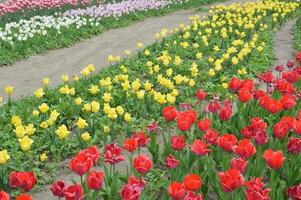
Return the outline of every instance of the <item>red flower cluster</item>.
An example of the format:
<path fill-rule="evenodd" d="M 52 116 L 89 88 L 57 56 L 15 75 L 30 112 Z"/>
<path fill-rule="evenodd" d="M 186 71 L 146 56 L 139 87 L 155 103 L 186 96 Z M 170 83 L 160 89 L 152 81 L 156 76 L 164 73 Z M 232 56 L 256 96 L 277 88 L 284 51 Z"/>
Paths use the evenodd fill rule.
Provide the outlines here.
<path fill-rule="evenodd" d="M 180 200 L 184 198 L 184 200 L 192 200 L 190 199 L 197 200 L 202 200 L 202 198 L 201 194 L 196 194 L 196 190 L 197 191 L 201 188 L 202 184 L 202 181 L 199 175 L 195 174 L 189 174 L 184 177 L 183 183 L 176 182 L 172 182 L 168 187 L 168 192 L 170 196 L 173 200 Z"/>
<path fill-rule="evenodd" d="M 269 194 L 270 190 L 269 188 L 264 189 L 262 188 L 266 185 L 262 182 L 262 178 L 254 178 L 248 181 L 244 181 L 246 182 L 244 184 L 246 189 L 245 191 L 246 199 L 249 200 L 270 200 Z"/>
<path fill-rule="evenodd" d="M 10 187 L 14 189 L 16 188 L 20 188 L 25 192 L 27 192 L 31 190 L 37 183 L 36 177 L 35 176 L 33 172 L 17 172 L 15 171 L 10 173 L 9 178 Z"/>
<path fill-rule="evenodd" d="M 140 199 L 141 193 L 141 192 L 145 186 L 146 185 L 146 181 L 142 178 L 140 180 L 133 176 L 130 176 L 128 179 L 128 183 L 122 187 L 121 192 L 121 194 L 122 200 L 136 200 Z"/>
<path fill-rule="evenodd" d="M 255 143 L 259 145 L 264 145 L 267 143 L 268 139 L 266 133 L 267 124 L 260 118 L 258 117 L 256 117 L 251 119 L 251 123 L 250 125 L 245 127 L 241 130 L 241 134 L 242 134 L 244 138 L 249 139 L 253 138 L 255 139 Z"/>
<path fill-rule="evenodd" d="M 115 164 L 124 160 L 124 157 L 120 154 L 122 154 L 122 148 L 120 147 L 116 144 L 109 144 L 105 146 L 104 161 L 106 163 L 110 163 L 111 165 Z"/>

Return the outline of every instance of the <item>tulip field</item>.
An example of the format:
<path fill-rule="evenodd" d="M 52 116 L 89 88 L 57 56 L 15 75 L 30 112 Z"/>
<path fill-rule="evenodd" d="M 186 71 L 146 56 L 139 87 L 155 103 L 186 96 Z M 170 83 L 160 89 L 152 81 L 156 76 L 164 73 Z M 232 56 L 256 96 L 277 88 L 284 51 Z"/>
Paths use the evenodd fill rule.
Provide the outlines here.
<path fill-rule="evenodd" d="M 14 87 L 8 84 L 5 89 L 6 96 L 0 99 L 0 200 L 31 200 L 38 189 L 46 187 L 50 197 L 44 199 L 89 200 L 153 200 L 157 199 L 188 200 L 287 200 L 301 200 L 301 24 L 301 3 L 292 1 L 266 1 L 235 3 L 226 6 L 221 4 L 211 7 L 206 17 L 190 16 L 191 24 L 181 24 L 174 30 L 163 29 L 155 35 L 156 42 L 147 46 L 142 41 L 137 44 L 138 51 L 133 55 L 126 51 L 124 59 L 112 52 L 108 57 L 109 66 L 98 71 L 94 64 L 87 64 L 78 75 L 61 74 L 61 85 L 53 87 L 49 78 L 45 77 L 32 95 L 18 100 L 12 98 Z M 163 0 L 129 0 L 100 2 L 89 0 L 25 1 L 13 0 L 0 4 L 0 52 L 0 64 L 7 64 L 46 49 L 58 48 L 99 33 L 106 28 L 123 26 L 144 16 L 153 16 L 204 3 L 199 1 Z M 273 37 L 275 31 L 294 18 L 296 22 L 293 31 L 294 55 L 281 64 L 274 66 Z M 68 183 L 59 172 L 66 168 L 73 178 Z"/>

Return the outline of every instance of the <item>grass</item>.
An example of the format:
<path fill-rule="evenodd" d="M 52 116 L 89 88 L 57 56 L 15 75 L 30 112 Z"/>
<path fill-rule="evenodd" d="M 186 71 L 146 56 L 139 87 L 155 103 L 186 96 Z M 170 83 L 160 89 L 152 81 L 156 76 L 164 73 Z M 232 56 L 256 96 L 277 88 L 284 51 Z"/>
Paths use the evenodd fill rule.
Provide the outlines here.
<path fill-rule="evenodd" d="M 296 22 L 296 25 L 294 29 L 294 44 L 296 51 L 301 51 L 301 16 L 299 16 Z"/>

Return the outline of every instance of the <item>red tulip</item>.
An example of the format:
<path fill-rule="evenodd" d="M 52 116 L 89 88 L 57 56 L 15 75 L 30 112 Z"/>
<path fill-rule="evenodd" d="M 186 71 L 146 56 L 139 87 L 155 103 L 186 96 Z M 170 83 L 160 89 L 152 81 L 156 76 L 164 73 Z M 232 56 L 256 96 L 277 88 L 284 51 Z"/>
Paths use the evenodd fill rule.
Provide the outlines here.
<path fill-rule="evenodd" d="M 83 200 L 83 196 L 84 194 L 82 186 L 78 184 L 75 184 L 70 186 L 66 189 L 65 196 L 66 200 Z"/>
<path fill-rule="evenodd" d="M 102 187 L 104 179 L 104 175 L 102 171 L 97 172 L 94 170 L 89 173 L 89 174 L 86 178 L 86 182 L 89 189 L 94 190 L 100 190 Z"/>
<path fill-rule="evenodd" d="M 173 121 L 177 116 L 177 111 L 175 107 L 171 106 L 168 106 L 164 108 L 162 112 L 163 117 L 164 117 L 167 122 Z"/>
<path fill-rule="evenodd" d="M 218 132 L 216 132 L 216 131 L 212 129 L 208 129 L 203 136 L 203 139 L 209 144 L 213 145 L 217 145 L 218 143 Z"/>
<path fill-rule="evenodd" d="M 295 100 L 295 98 L 293 96 L 285 95 L 281 97 L 280 101 L 282 104 L 284 109 L 287 110 L 288 110 L 294 107 L 297 103 Z"/>
<path fill-rule="evenodd" d="M 121 192 L 121 194 L 122 200 L 139 200 L 141 195 L 141 191 L 142 191 L 146 184 L 145 180 L 142 177 L 141 180 L 140 180 L 133 176 L 130 176 L 128 179 L 128 183 L 122 187 Z"/>
<path fill-rule="evenodd" d="M 229 89 L 234 92 L 238 91 L 240 89 L 241 83 L 240 79 L 238 78 L 234 77 L 230 80 L 229 85 Z"/>
<path fill-rule="evenodd" d="M 280 80 L 276 81 L 275 80 L 274 87 L 283 95 L 292 95 L 294 94 L 296 90 L 292 84 L 283 79 Z"/>
<path fill-rule="evenodd" d="M 230 165 L 232 169 L 236 169 L 240 171 L 242 173 L 244 173 L 248 164 L 248 161 L 243 159 L 244 158 L 242 158 L 238 157 L 240 158 L 235 158 L 230 161 Z"/>
<path fill-rule="evenodd" d="M 268 140 L 267 133 L 266 135 L 266 130 L 259 130 L 257 131 L 256 131 L 254 135 L 255 143 L 258 145 L 263 145 L 267 144 Z"/>
<path fill-rule="evenodd" d="M 140 147 L 144 147 L 149 143 L 150 139 L 151 138 L 147 137 L 143 131 L 139 132 L 134 133 L 133 138 L 135 138 L 138 142 L 138 146 Z"/>
<path fill-rule="evenodd" d="M 93 164 L 96 164 L 98 161 L 100 156 L 100 152 L 98 148 L 99 147 L 93 146 L 90 147 L 79 152 L 78 154 L 84 154 L 93 161 Z"/>
<path fill-rule="evenodd" d="M 22 188 L 24 192 L 28 192 L 29 191 L 36 185 L 37 181 L 35 176 L 33 172 L 17 172 L 13 171 L 15 172 L 11 172 L 9 177 L 10 187 L 14 189 L 15 188 Z"/>
<path fill-rule="evenodd" d="M 284 69 L 284 65 L 277 65 L 275 68 L 276 71 L 278 72 L 282 72 Z"/>
<path fill-rule="evenodd" d="M 262 182 L 262 178 L 254 178 L 249 181 L 245 181 L 244 186 L 245 184 L 246 190 L 245 189 L 246 199 L 249 200 L 270 200 L 269 194 L 270 190 L 269 188 L 263 189 L 264 185 L 266 185 Z"/>
<path fill-rule="evenodd" d="M 189 111 L 185 111 L 185 112 L 178 113 L 177 124 L 178 129 L 182 131 L 188 131 L 194 122 L 195 122 L 196 118 L 196 113 L 194 111 L 190 110 Z"/>
<path fill-rule="evenodd" d="M 7 193 L 4 191 L 0 191 L 0 200 L 10 200 L 10 198 L 8 194 L 9 193 Z"/>
<path fill-rule="evenodd" d="M 254 90 L 254 82 L 252 80 L 246 79 L 244 80 L 242 80 L 241 84 L 240 89 L 245 89 L 251 92 Z"/>
<path fill-rule="evenodd" d="M 185 200 L 202 200 L 203 199 L 201 194 L 196 194 L 193 192 L 188 191 L 184 199 Z"/>
<path fill-rule="evenodd" d="M 168 187 L 168 192 L 170 196 L 173 200 L 180 200 L 184 198 L 185 194 L 185 190 L 183 184 L 178 182 L 172 182 Z"/>
<path fill-rule="evenodd" d="M 296 134 L 301 135 L 301 120 L 299 120 L 301 119 L 297 120 L 295 124 L 294 131 Z"/>
<path fill-rule="evenodd" d="M 177 167 L 179 164 L 181 162 L 174 157 L 175 156 L 169 155 L 166 157 L 165 164 L 165 166 L 168 168 L 173 169 Z"/>
<path fill-rule="evenodd" d="M 236 135 L 230 134 L 226 134 L 222 135 L 218 140 L 218 144 L 220 148 L 221 147 L 224 150 L 228 152 L 231 152 L 234 145 L 236 145 L 238 141 L 236 137 L 234 136 Z"/>
<path fill-rule="evenodd" d="M 196 192 L 195 191 L 199 190 L 202 184 L 202 181 L 199 175 L 195 174 L 188 174 L 190 175 L 186 175 L 183 181 L 184 186 L 186 189 L 187 190 L 192 191 Z"/>
<path fill-rule="evenodd" d="M 298 52 L 295 57 L 296 61 L 298 61 L 301 65 L 301 52 Z"/>
<path fill-rule="evenodd" d="M 216 113 L 220 108 L 221 107 L 218 101 L 213 101 L 209 103 L 208 106 L 208 110 L 212 113 Z"/>
<path fill-rule="evenodd" d="M 284 79 L 288 82 L 293 84 L 297 82 L 299 80 L 300 76 L 298 73 L 299 72 L 293 71 L 289 71 L 287 72 L 283 72 L 282 75 L 282 79 Z"/>
<path fill-rule="evenodd" d="M 120 147 L 116 144 L 108 144 L 110 145 L 106 145 L 105 147 L 104 162 L 106 163 L 110 163 L 111 165 L 115 164 L 124 160 L 124 157 L 120 154 L 122 154 L 122 148 Z"/>
<path fill-rule="evenodd" d="M 29 194 L 28 194 L 24 193 L 26 194 L 21 194 L 16 197 L 16 200 L 32 200 L 32 196 Z"/>
<path fill-rule="evenodd" d="M 211 152 L 212 150 L 206 148 L 208 147 L 206 143 L 198 139 L 195 139 L 195 140 L 192 145 L 191 147 L 191 151 L 196 155 L 200 155 L 204 156 L 208 154 L 208 152 Z"/>
<path fill-rule="evenodd" d="M 136 150 L 138 147 L 138 143 L 137 139 L 133 138 L 127 138 L 129 139 L 125 139 L 124 142 L 124 147 L 128 152 L 132 152 Z"/>
<path fill-rule="evenodd" d="M 267 109 L 270 113 L 274 114 L 280 112 L 282 110 L 283 106 L 281 102 L 274 99 L 269 99 L 269 101 L 267 103 Z"/>
<path fill-rule="evenodd" d="M 287 151 L 292 154 L 297 154 L 301 152 L 301 139 L 299 138 L 295 138 L 291 137 L 289 140 L 289 141 L 287 145 Z"/>
<path fill-rule="evenodd" d="M 287 63 L 287 67 L 292 68 L 294 67 L 294 61 L 290 60 L 288 60 Z"/>
<path fill-rule="evenodd" d="M 199 89 L 198 91 L 197 89 L 196 96 L 199 101 L 201 101 L 205 100 L 207 96 L 206 92 L 205 92 L 201 89 Z"/>
<path fill-rule="evenodd" d="M 242 186 L 244 180 L 242 175 L 241 174 L 239 170 L 235 169 L 230 169 L 225 172 L 220 172 L 219 174 L 222 190 L 225 192 L 231 192 L 236 189 Z"/>
<path fill-rule="evenodd" d="M 50 189 L 51 189 L 53 195 L 59 197 L 64 197 L 65 189 L 66 191 L 66 186 L 64 182 L 62 181 L 57 181 L 52 184 Z"/>
<path fill-rule="evenodd" d="M 251 100 L 253 97 L 252 93 L 248 90 L 246 89 L 240 89 L 238 92 L 238 97 L 241 102 L 245 103 Z"/>
<path fill-rule="evenodd" d="M 93 161 L 85 154 L 79 154 L 70 160 L 69 164 L 69 168 L 75 173 L 81 176 L 85 174 L 86 172 L 90 170 L 90 169 L 93 165 Z"/>
<path fill-rule="evenodd" d="M 141 195 L 141 191 L 137 188 L 131 186 L 127 184 L 123 186 L 121 190 L 121 196 L 122 200 L 139 200 Z"/>
<path fill-rule="evenodd" d="M 155 132 L 156 131 L 158 127 L 158 123 L 155 121 L 154 120 L 151 124 L 147 125 L 147 128 L 149 132 Z"/>
<path fill-rule="evenodd" d="M 257 99 L 259 99 L 263 97 L 268 97 L 268 93 L 267 95 L 263 90 L 256 90 L 254 94 L 254 98 Z"/>
<path fill-rule="evenodd" d="M 232 107 L 228 106 L 224 106 L 220 111 L 218 117 L 219 115 L 219 119 L 222 121 L 226 121 L 230 120 L 230 119 L 232 115 Z"/>
<path fill-rule="evenodd" d="M 251 126 L 248 126 L 241 129 L 241 134 L 242 134 L 244 138 L 249 139 L 251 139 L 253 136 L 253 131 Z"/>
<path fill-rule="evenodd" d="M 288 133 L 290 129 L 289 126 L 286 122 L 281 121 L 279 122 L 274 125 L 273 132 L 275 137 L 281 139 L 285 137 Z"/>
<path fill-rule="evenodd" d="M 270 167 L 274 169 L 278 169 L 281 168 L 284 162 L 285 158 L 283 155 L 282 151 L 279 151 L 281 150 L 275 152 L 271 149 L 268 149 L 267 151 L 266 149 L 263 155 L 263 157 L 268 165 Z"/>
<path fill-rule="evenodd" d="M 296 185 L 288 188 L 286 192 L 288 197 L 289 197 L 294 200 L 301 200 L 301 184 L 297 185 Z"/>
<path fill-rule="evenodd" d="M 233 152 L 240 156 L 240 157 L 244 158 L 248 158 L 252 156 L 256 153 L 256 149 L 250 141 L 251 140 L 246 139 L 242 139 L 242 140 L 238 142 L 238 145 L 233 146 Z"/>
<path fill-rule="evenodd" d="M 297 122 L 296 118 L 291 116 L 285 116 L 281 118 L 281 121 L 287 123 L 287 124 L 290 130 L 291 129 L 292 129 L 296 126 Z"/>
<path fill-rule="evenodd" d="M 184 135 L 179 135 L 181 136 L 172 136 L 171 139 L 171 145 L 172 149 L 177 150 L 184 150 L 182 149 L 186 146 L 185 142 L 185 138 Z"/>
<path fill-rule="evenodd" d="M 253 117 L 251 120 L 251 126 L 253 130 L 259 130 L 266 129 L 267 127 L 267 125 L 261 118 L 257 117 Z"/>
<path fill-rule="evenodd" d="M 210 119 L 203 119 L 205 120 L 200 120 L 197 125 L 200 131 L 204 132 L 210 128 L 211 124 L 211 123 Z"/>
<path fill-rule="evenodd" d="M 145 174 L 146 173 L 152 168 L 153 164 L 151 160 L 150 160 L 148 156 L 142 154 L 140 155 L 134 159 L 133 164 L 134 168 L 141 174 Z"/>
<path fill-rule="evenodd" d="M 262 74 L 261 74 L 259 78 L 266 83 L 272 83 L 275 77 L 274 76 L 272 72 L 273 71 L 268 71 L 266 72 Z"/>

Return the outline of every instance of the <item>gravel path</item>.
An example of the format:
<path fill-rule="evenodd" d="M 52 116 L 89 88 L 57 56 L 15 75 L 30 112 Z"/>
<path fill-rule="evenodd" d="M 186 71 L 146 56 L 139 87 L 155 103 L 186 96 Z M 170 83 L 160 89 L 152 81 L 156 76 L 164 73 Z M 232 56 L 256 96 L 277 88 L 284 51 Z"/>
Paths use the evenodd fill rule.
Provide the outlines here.
<path fill-rule="evenodd" d="M 273 49 L 275 57 L 275 65 L 282 64 L 286 64 L 288 60 L 292 58 L 294 52 L 293 39 L 293 29 L 296 22 L 296 20 L 292 20 L 288 22 L 278 30 L 277 31 L 275 34 L 274 38 Z"/>
<path fill-rule="evenodd" d="M 200 13 L 194 10 L 183 10 L 165 16 L 149 18 L 141 22 L 136 23 L 126 27 L 117 29 L 109 30 L 96 37 L 77 43 L 73 47 L 48 51 L 47 53 L 40 55 L 36 55 L 7 67 L 0 67 L 0 96 L 5 96 L 4 89 L 8 84 L 14 87 L 14 91 L 13 98 L 19 98 L 24 96 L 33 94 L 33 91 L 41 86 L 41 79 L 45 77 L 51 78 L 52 86 L 59 84 L 61 75 L 67 73 L 71 76 L 80 72 L 87 64 L 92 63 L 96 66 L 97 70 L 107 65 L 107 56 L 110 54 L 119 55 L 123 54 L 124 50 L 128 50 L 135 51 L 137 42 L 142 42 L 145 44 L 150 44 L 154 42 L 154 34 L 160 31 L 164 28 L 171 29 L 175 28 L 182 23 L 190 23 L 188 17 L 197 14 L 206 16 L 207 12 Z M 230 4 L 234 2 L 244 2 L 244 0 L 231 0 L 223 3 L 224 4 Z"/>

